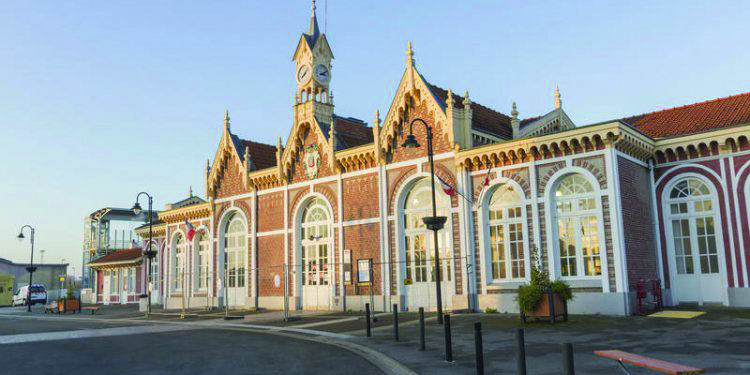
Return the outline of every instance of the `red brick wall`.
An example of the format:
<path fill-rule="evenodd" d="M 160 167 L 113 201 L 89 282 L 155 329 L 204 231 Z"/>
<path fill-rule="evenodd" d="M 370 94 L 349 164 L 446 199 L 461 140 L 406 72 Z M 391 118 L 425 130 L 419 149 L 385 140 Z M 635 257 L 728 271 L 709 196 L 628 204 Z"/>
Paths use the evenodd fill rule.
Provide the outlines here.
<path fill-rule="evenodd" d="M 217 198 L 221 198 L 244 193 L 246 190 L 242 181 L 241 166 L 237 160 L 233 158 L 229 158 L 221 168 L 219 180 L 220 182 L 215 194 Z"/>
<path fill-rule="evenodd" d="M 750 155 L 743 155 L 745 156 L 735 158 L 734 163 L 736 172 L 737 171 L 744 166 L 747 165 L 742 174 L 736 176 L 737 180 L 737 195 L 739 210 L 739 221 L 743 237 L 745 254 L 746 261 L 750 259 L 750 220 L 748 220 L 749 214 L 748 210 L 750 206 L 750 197 L 746 196 L 746 192 L 745 188 L 750 181 Z M 748 268 L 743 272 L 750 273 L 750 262 L 747 263 Z"/>
<path fill-rule="evenodd" d="M 367 224 L 344 227 L 344 248 L 352 250 L 352 282 L 356 284 L 356 267 L 358 259 L 362 259 L 373 258 L 374 291 L 375 295 L 381 293 L 382 288 L 381 272 L 383 265 L 380 256 L 380 227 L 378 223 Z M 347 295 L 365 295 L 369 294 L 369 287 L 357 287 L 353 285 L 348 285 L 346 291 Z"/>
<path fill-rule="evenodd" d="M 658 263 L 654 229 L 653 212 L 653 203 L 651 199 L 650 178 L 648 169 L 624 158 L 618 156 L 618 164 L 623 225 L 629 287 L 631 291 L 635 290 L 639 279 L 645 280 L 658 278 Z"/>
<path fill-rule="evenodd" d="M 374 174 L 364 175 L 345 179 L 342 181 L 343 201 L 343 220 L 346 221 L 378 217 L 379 213 L 378 200 L 378 176 L 375 172 Z"/>
<path fill-rule="evenodd" d="M 332 175 L 332 168 L 329 162 L 329 147 L 326 139 L 318 139 L 317 133 L 311 129 L 304 130 L 303 145 L 298 152 L 290 174 L 292 183 L 307 181 L 309 181 L 304 169 L 304 162 L 305 148 L 313 144 L 317 144 L 320 157 L 320 164 L 318 169 L 317 178 L 325 177 Z"/>
<path fill-rule="evenodd" d="M 269 236 L 258 237 L 258 268 L 257 273 L 259 289 L 258 290 L 259 296 L 283 296 L 283 280 L 279 287 L 274 286 L 274 276 L 278 274 L 280 278 L 283 277 L 284 235 L 275 235 Z M 289 277 L 290 295 L 293 295 L 292 278 L 292 267 L 290 267 Z"/>
<path fill-rule="evenodd" d="M 426 101 L 415 103 L 415 108 L 411 109 L 406 125 L 402 124 L 401 129 L 398 130 L 397 135 L 392 141 L 391 150 L 387 156 L 390 162 L 395 162 L 414 159 L 427 156 L 427 143 L 426 130 L 425 126 L 420 123 L 414 123 L 413 132 L 420 146 L 416 148 L 405 148 L 401 146 L 409 132 L 408 126 L 408 122 L 415 118 L 421 118 L 429 125 L 433 127 L 433 148 L 434 154 L 438 154 L 448 152 L 452 150 L 447 134 L 445 130 L 446 125 L 442 123 L 436 125 L 434 114 L 429 109 Z"/>
<path fill-rule="evenodd" d="M 284 192 L 278 192 L 260 196 L 258 198 L 258 211 L 256 216 L 258 223 L 258 231 L 263 232 L 283 229 L 284 225 Z"/>

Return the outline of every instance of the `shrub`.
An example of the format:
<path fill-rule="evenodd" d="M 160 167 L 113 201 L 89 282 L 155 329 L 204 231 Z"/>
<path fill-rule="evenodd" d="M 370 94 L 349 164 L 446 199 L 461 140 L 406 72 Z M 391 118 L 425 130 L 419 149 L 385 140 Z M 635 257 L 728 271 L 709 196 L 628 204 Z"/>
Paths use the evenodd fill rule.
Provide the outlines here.
<path fill-rule="evenodd" d="M 485 309 L 485 313 L 488 314 L 494 314 L 498 312 L 498 310 L 493 308 L 489 308 L 489 307 Z"/>

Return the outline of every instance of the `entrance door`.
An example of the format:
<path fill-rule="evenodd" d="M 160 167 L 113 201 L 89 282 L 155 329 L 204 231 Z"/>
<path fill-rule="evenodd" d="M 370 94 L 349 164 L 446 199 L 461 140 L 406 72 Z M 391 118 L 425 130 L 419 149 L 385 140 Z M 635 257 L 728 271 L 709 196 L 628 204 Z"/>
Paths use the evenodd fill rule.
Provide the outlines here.
<path fill-rule="evenodd" d="M 406 234 L 405 243 L 405 278 L 404 287 L 409 311 L 417 311 L 421 306 L 427 311 L 437 311 L 436 282 L 434 250 L 434 234 L 430 231 L 421 231 L 417 233 Z M 441 286 L 441 296 L 443 308 L 447 310 L 452 304 L 452 297 L 454 293 L 452 278 L 452 263 L 453 258 L 450 248 L 446 246 L 449 242 L 449 237 L 446 229 L 438 233 L 439 246 Z"/>
<path fill-rule="evenodd" d="M 707 186 L 698 178 L 688 178 L 677 183 L 670 193 L 668 211 L 672 237 L 669 246 L 669 262 L 674 281 L 672 287 L 676 302 L 724 303 L 724 289 L 722 284 L 723 266 L 719 249 L 720 242 L 717 233 L 716 205 Z"/>
<path fill-rule="evenodd" d="M 225 239 L 225 252 L 226 250 L 225 264 L 226 296 L 229 307 L 245 307 L 247 293 L 246 274 L 247 236 L 244 223 L 239 215 L 235 215 L 229 223 Z"/>
<path fill-rule="evenodd" d="M 110 305 L 110 299 L 111 292 L 110 290 L 111 286 L 111 282 L 110 280 L 112 271 L 103 271 L 101 274 L 103 278 L 102 283 L 103 287 L 101 292 L 102 296 L 102 303 L 105 305 Z"/>
<path fill-rule="evenodd" d="M 329 255 L 329 247 L 327 243 L 309 243 L 302 246 L 302 269 L 303 277 L 302 284 L 303 308 L 311 310 L 326 310 L 330 309 L 330 278 Z"/>

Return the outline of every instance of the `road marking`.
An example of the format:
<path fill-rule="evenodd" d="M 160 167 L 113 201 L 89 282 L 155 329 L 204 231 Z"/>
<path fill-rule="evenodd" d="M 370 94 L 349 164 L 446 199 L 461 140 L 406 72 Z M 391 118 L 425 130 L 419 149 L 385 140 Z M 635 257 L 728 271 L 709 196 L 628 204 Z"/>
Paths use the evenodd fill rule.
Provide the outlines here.
<path fill-rule="evenodd" d="M 144 334 L 170 332 L 197 329 L 186 326 L 174 325 L 150 325 L 146 326 L 136 326 L 94 329 L 36 333 L 8 335 L 0 336 L 0 344 L 13 344 L 44 341 L 78 339 L 86 338 L 119 336 L 137 334 Z"/>

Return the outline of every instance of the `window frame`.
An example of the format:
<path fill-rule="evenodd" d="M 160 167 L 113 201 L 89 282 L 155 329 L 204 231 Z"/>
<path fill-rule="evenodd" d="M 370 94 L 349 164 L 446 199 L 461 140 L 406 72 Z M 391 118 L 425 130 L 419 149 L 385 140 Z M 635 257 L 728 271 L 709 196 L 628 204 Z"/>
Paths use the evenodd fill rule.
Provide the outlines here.
<path fill-rule="evenodd" d="M 530 279 L 529 238 L 528 222 L 526 210 L 527 203 L 524 191 L 518 184 L 509 179 L 505 179 L 492 185 L 485 199 L 485 203 L 482 207 L 483 228 L 485 236 L 484 246 L 485 266 L 487 283 L 491 285 L 526 281 Z M 493 243 L 492 238 L 493 228 L 502 228 L 504 235 L 503 239 L 505 263 L 504 267 L 505 277 L 495 277 L 495 266 L 493 256 Z M 520 225 L 521 229 L 521 249 L 523 257 L 520 261 L 523 266 L 523 276 L 513 277 L 513 263 L 518 261 L 513 261 L 511 248 L 510 229 L 511 225 Z M 505 194 L 502 190 L 507 188 L 506 192 L 516 193 L 517 199 L 514 203 L 492 203 L 493 198 L 498 194 Z M 510 219 L 508 214 L 511 209 L 519 209 L 519 214 Z M 502 211 L 502 218 L 493 217 L 493 212 Z"/>

